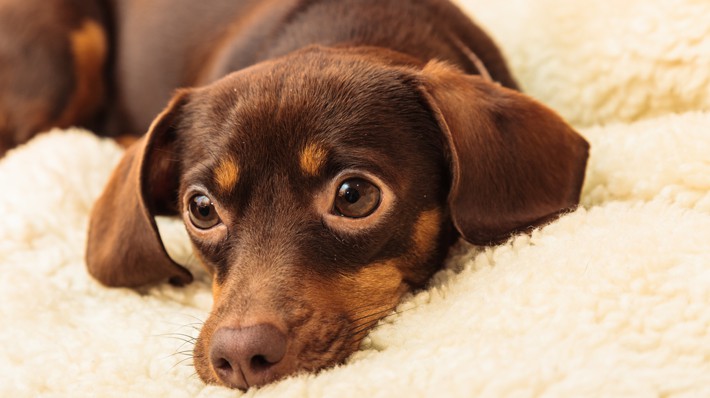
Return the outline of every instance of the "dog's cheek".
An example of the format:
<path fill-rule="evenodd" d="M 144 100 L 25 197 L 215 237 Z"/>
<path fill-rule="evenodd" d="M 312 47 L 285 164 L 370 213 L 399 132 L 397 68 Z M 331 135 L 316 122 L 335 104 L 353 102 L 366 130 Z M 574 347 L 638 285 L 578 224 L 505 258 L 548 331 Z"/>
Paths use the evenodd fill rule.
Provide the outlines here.
<path fill-rule="evenodd" d="M 422 287 L 431 276 L 439 269 L 446 251 L 447 240 L 445 235 L 444 214 L 442 208 L 437 207 L 420 212 L 412 228 L 411 240 L 408 244 L 409 249 L 405 251 L 405 255 L 397 259 L 397 264 L 405 281 L 413 287 Z"/>
<path fill-rule="evenodd" d="M 213 307 L 220 305 L 220 299 L 222 296 L 222 287 L 217 278 L 215 276 L 213 279 L 212 285 L 213 303 Z"/>
<path fill-rule="evenodd" d="M 334 327 L 330 334 L 341 333 L 340 339 L 345 339 L 343 349 L 351 352 L 357 349 L 360 341 L 377 322 L 397 306 L 402 296 L 412 288 L 422 286 L 440 266 L 445 247 L 442 238 L 444 215 L 442 208 L 435 207 L 421 212 L 416 216 L 409 238 L 400 244 L 407 247 L 404 255 L 370 264 L 353 273 L 348 273 L 306 284 L 311 287 L 303 294 L 317 309 L 317 313 L 330 314 L 330 319 L 342 319 L 348 326 L 343 332 Z"/>
<path fill-rule="evenodd" d="M 403 275 L 400 269 L 402 259 L 392 259 L 366 266 L 354 274 L 341 276 L 332 286 L 332 290 L 327 293 L 330 297 L 337 297 L 338 306 L 349 321 L 349 329 L 346 334 L 353 343 L 357 343 L 366 334 L 366 330 L 384 316 L 397 305 L 402 295 L 408 291 L 409 287 L 403 280 Z"/>
<path fill-rule="evenodd" d="M 221 384 L 219 378 L 216 374 L 211 364 L 210 353 L 211 349 L 212 337 L 215 331 L 222 322 L 228 313 L 227 309 L 229 303 L 224 295 L 229 289 L 224 283 L 220 283 L 219 279 L 216 274 L 213 274 L 212 285 L 213 303 L 211 313 L 201 328 L 193 350 L 193 361 L 195 369 L 199 377 L 207 384 Z M 199 253 L 199 251 L 195 251 L 196 255 L 204 265 L 206 264 Z"/>
<path fill-rule="evenodd" d="M 213 282 L 216 283 L 217 275 L 215 271 L 215 267 L 210 262 L 206 260 L 204 255 L 200 247 L 194 239 L 190 239 L 190 243 L 192 247 L 192 254 L 194 258 L 213 278 Z M 189 226 L 185 224 L 185 228 L 189 230 Z M 213 294 L 214 292 L 214 286 L 216 285 L 213 284 Z"/>
<path fill-rule="evenodd" d="M 402 294 L 407 290 L 403 283 L 403 276 L 400 269 L 400 258 L 370 265 L 362 269 L 350 277 L 345 277 L 341 280 L 343 297 L 352 318 L 359 318 L 363 313 L 371 308 L 376 309 L 388 308 L 398 301 Z"/>
<path fill-rule="evenodd" d="M 328 277 L 314 276 L 303 282 L 303 289 L 299 296 L 313 309 L 308 319 L 294 330 L 294 353 L 297 358 L 299 368 L 313 371 L 342 362 L 359 347 L 360 342 L 372 326 L 391 310 L 407 290 L 397 266 L 392 260 L 367 266 L 354 273 Z"/>

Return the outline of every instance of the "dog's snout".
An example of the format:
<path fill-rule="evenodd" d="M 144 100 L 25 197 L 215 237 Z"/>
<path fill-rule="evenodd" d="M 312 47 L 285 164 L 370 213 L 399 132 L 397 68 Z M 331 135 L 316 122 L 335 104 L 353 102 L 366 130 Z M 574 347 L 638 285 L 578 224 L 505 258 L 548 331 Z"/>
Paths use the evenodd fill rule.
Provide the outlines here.
<path fill-rule="evenodd" d="M 252 326 L 241 328 L 222 327 L 216 330 L 212 338 L 210 353 L 210 360 L 215 372 L 222 382 L 229 386 L 244 389 L 265 384 L 281 377 L 288 366 L 281 366 L 287 349 L 288 341 L 287 336 L 272 324 L 263 323 Z"/>

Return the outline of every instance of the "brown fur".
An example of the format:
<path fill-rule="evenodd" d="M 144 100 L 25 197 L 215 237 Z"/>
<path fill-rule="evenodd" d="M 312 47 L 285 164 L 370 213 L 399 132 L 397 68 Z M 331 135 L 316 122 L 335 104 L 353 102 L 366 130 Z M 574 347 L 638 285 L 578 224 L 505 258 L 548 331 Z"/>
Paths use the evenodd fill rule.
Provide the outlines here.
<path fill-rule="evenodd" d="M 49 2 L 42 0 L 0 0 L 0 119 L 5 119 L 0 125 L 0 156 L 8 149 L 25 142 L 40 132 L 55 127 L 68 127 L 74 125 L 94 126 L 104 102 L 106 77 L 104 68 L 107 55 L 107 45 L 104 31 L 105 19 L 100 6 L 93 0 L 57 0 Z"/>
<path fill-rule="evenodd" d="M 39 130 L 20 131 L 16 126 L 48 126 L 56 115 L 79 122 L 81 110 L 102 102 L 108 106 L 96 112 L 108 134 L 149 132 L 129 148 L 91 212 L 86 261 L 90 273 L 107 286 L 136 286 L 166 281 L 179 285 L 191 282 L 192 274 L 167 256 L 153 217 L 157 215 L 182 216 L 197 256 L 213 277 L 214 307 L 194 347 L 195 368 L 203 381 L 242 389 L 267 383 L 301 370 L 316 371 L 345 360 L 375 324 L 395 307 L 405 292 L 423 287 L 441 265 L 450 245 L 457 236 L 477 244 L 492 244 L 540 225 L 577 205 L 589 145 L 552 111 L 519 92 L 492 40 L 446 0 L 115 0 L 68 3 L 61 1 L 58 7 L 74 12 L 69 20 L 56 13 L 41 16 L 61 33 L 45 44 L 61 71 L 54 87 L 59 99 L 47 101 L 33 97 L 14 102 L 0 97 L 0 131 L 11 147 Z M 369 181 L 381 195 L 370 213 L 350 219 L 335 210 L 336 193 L 343 182 L 355 178 Z M 201 216 L 218 215 L 212 228 L 198 227 L 190 217 L 191 198 L 206 195 L 212 203 Z M 0 20 L 8 14 L 3 4 L 22 10 L 40 0 L 6 0 L 0 3 Z M 0 88 L 23 70 L 0 67 Z M 95 82 L 104 61 L 108 102 L 103 102 L 102 85 Z M 481 63 L 497 84 L 475 75 L 483 72 Z M 105 33 L 110 44 L 107 56 L 100 45 Z M 19 104 L 21 112 L 13 112 L 9 103 Z"/>
<path fill-rule="evenodd" d="M 105 92 L 104 71 L 108 53 L 108 40 L 102 26 L 98 23 L 89 19 L 83 20 L 80 27 L 70 33 L 71 49 L 74 67 L 74 74 L 75 86 L 70 98 L 62 113 L 54 124 L 58 126 L 69 126 L 78 121 L 88 120 L 101 107 Z"/>

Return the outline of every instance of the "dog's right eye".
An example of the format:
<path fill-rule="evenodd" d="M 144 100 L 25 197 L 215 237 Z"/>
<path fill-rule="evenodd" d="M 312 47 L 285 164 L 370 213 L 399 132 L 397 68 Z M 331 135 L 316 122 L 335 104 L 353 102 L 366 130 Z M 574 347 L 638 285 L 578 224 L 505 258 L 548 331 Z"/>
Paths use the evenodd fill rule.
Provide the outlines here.
<path fill-rule="evenodd" d="M 363 218 L 373 213 L 380 203 L 380 190 L 373 184 L 366 180 L 358 178 L 352 178 L 345 181 L 340 185 L 336 194 L 334 205 L 334 210 L 338 215 L 350 218 Z"/>
<path fill-rule="evenodd" d="M 209 197 L 203 194 L 196 194 L 190 199 L 189 206 L 189 212 L 190 220 L 194 226 L 200 229 L 208 229 L 215 226 L 221 222 L 213 203 Z"/>

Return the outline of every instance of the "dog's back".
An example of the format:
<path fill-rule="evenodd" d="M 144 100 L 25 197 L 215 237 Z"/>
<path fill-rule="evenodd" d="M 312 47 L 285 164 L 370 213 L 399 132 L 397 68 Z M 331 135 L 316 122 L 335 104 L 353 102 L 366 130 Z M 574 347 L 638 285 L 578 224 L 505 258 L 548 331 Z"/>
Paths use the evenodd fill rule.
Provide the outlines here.
<path fill-rule="evenodd" d="M 198 2 L 190 0 L 112 0 L 115 25 L 115 70 L 113 74 L 117 97 L 113 120 L 121 122 L 111 128 L 117 132 L 141 134 L 164 106 L 176 88 L 202 85 L 266 59 L 274 58 L 313 44 L 330 46 L 349 45 L 368 45 L 397 51 L 414 57 L 423 62 L 433 59 L 447 61 L 470 73 L 480 72 L 465 51 L 470 50 L 479 57 L 495 80 L 508 87 L 516 86 L 498 50 L 489 37 L 448 1 L 433 0 L 203 0 Z"/>

